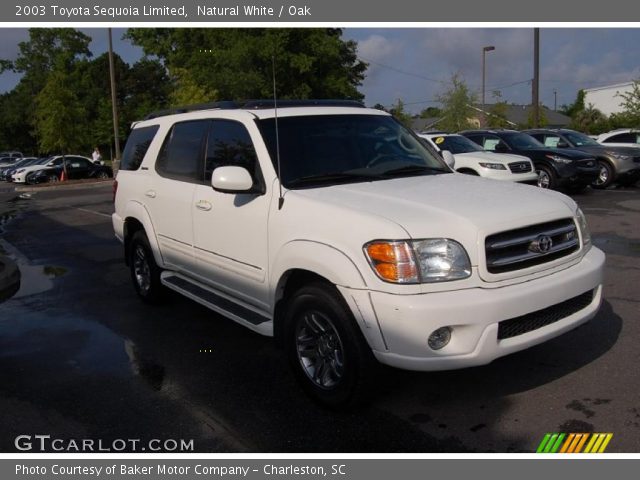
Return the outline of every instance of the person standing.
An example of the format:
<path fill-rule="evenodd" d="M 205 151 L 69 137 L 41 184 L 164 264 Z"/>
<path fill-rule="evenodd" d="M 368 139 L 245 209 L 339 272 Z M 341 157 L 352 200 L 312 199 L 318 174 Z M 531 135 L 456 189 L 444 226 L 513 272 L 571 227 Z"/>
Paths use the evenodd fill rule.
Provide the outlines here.
<path fill-rule="evenodd" d="M 92 154 L 92 158 L 93 162 L 97 164 L 101 164 L 102 162 L 102 157 L 100 153 L 99 148 L 96 146 Z"/>

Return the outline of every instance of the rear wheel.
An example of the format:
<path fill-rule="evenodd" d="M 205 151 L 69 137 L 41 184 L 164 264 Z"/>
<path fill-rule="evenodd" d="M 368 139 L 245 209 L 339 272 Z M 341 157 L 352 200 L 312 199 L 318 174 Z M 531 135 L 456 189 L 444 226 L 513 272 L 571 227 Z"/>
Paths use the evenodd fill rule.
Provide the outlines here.
<path fill-rule="evenodd" d="M 47 179 L 48 183 L 57 183 L 59 180 L 57 176 L 57 175 L 53 174 L 55 175 L 50 175 Z"/>
<path fill-rule="evenodd" d="M 557 186 L 557 181 L 555 173 L 552 169 L 546 166 L 540 166 L 538 169 L 538 175 L 537 186 L 541 188 L 548 189 L 555 189 Z"/>
<path fill-rule="evenodd" d="M 108 173 L 104 171 L 101 171 L 97 173 L 96 177 L 99 179 L 106 179 L 110 178 Z"/>
<path fill-rule="evenodd" d="M 599 169 L 599 173 L 596 179 L 592 184 L 593 187 L 599 189 L 605 189 L 613 183 L 614 177 L 614 169 L 608 162 L 603 160 L 599 160 L 598 163 Z"/>
<path fill-rule="evenodd" d="M 135 289 L 137 293 L 143 301 L 150 303 L 156 303 L 160 301 L 164 292 L 164 288 L 161 283 L 160 278 L 161 270 L 156 263 L 146 235 L 141 229 L 133 234 L 129 248 L 129 263 L 132 281 Z"/>
<path fill-rule="evenodd" d="M 297 291 L 289 301 L 286 316 L 286 349 L 289 360 L 297 378 L 306 392 L 313 398 L 326 406 L 343 409 L 353 407 L 362 403 L 367 399 L 377 364 L 369 347 L 343 299 L 333 286 L 319 282 L 304 287 Z"/>

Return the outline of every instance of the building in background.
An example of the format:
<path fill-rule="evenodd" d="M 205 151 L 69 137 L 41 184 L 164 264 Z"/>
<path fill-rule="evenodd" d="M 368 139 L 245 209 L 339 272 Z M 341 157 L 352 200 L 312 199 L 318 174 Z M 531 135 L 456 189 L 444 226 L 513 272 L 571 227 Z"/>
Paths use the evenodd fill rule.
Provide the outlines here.
<path fill-rule="evenodd" d="M 612 85 L 587 89 L 583 90 L 585 94 L 584 101 L 585 106 L 593 105 L 593 107 L 599 110 L 607 116 L 613 113 L 619 113 L 623 110 L 620 104 L 623 100 L 620 95 L 620 94 L 632 92 L 633 86 L 633 82 L 628 82 Z"/>

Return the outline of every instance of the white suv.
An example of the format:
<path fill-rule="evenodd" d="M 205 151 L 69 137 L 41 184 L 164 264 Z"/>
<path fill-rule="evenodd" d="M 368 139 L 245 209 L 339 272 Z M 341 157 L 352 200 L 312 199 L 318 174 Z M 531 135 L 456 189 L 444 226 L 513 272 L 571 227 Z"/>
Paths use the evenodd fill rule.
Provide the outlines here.
<path fill-rule="evenodd" d="M 253 102 L 238 109 L 226 103 L 179 113 L 165 112 L 135 124 L 126 145 L 115 189 L 114 233 L 122 242 L 136 292 L 146 301 L 161 300 L 164 288 L 172 289 L 261 334 L 274 337 L 283 346 L 302 385 L 315 398 L 334 407 L 356 403 L 375 382 L 376 361 L 410 370 L 445 370 L 480 365 L 560 335 L 595 316 L 601 302 L 604 254 L 592 245 L 584 215 L 570 197 L 509 182 L 488 185 L 485 179 L 454 173 L 443 159 L 391 116 L 352 102 L 307 101 L 282 103 L 277 110 L 268 102 Z"/>
<path fill-rule="evenodd" d="M 596 140 L 600 143 L 605 145 L 612 146 L 640 147 L 640 130 L 627 128 L 625 129 L 618 129 L 599 135 Z"/>

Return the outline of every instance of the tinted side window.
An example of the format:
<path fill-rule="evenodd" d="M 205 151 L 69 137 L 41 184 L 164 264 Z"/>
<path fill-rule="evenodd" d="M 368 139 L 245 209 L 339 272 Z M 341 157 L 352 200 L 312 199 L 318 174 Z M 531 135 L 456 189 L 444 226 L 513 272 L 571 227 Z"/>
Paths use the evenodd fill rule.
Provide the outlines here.
<path fill-rule="evenodd" d="M 147 151 L 160 126 L 157 125 L 134 129 L 131 133 L 127 141 L 122 157 L 120 168 L 122 170 L 137 170 L 140 166 Z"/>
<path fill-rule="evenodd" d="M 210 182 L 214 168 L 221 166 L 239 166 L 244 167 L 256 177 L 257 159 L 255 150 L 249 134 L 244 125 L 238 122 L 227 120 L 215 120 L 211 122 L 211 126 L 208 137 L 205 167 L 205 180 Z"/>
<path fill-rule="evenodd" d="M 203 141 L 209 125 L 209 120 L 198 120 L 179 123 L 175 124 L 167 136 L 161 149 L 156 164 L 156 169 L 162 176 L 187 181 L 201 181 L 202 151 Z"/>
<path fill-rule="evenodd" d="M 483 146 L 483 137 L 480 135 L 466 135 L 467 138 L 480 146 Z"/>
<path fill-rule="evenodd" d="M 603 141 L 603 143 L 636 143 L 636 134 L 632 133 L 624 133 L 622 134 L 614 135 Z"/>

